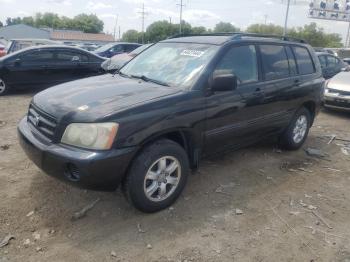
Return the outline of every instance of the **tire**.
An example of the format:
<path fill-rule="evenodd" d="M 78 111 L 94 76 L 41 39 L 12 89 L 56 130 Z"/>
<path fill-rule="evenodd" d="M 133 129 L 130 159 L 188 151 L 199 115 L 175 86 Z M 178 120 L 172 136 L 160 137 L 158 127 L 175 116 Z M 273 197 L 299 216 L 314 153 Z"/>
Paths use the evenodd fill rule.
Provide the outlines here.
<path fill-rule="evenodd" d="M 309 111 L 309 110 L 304 107 L 303 107 L 297 111 L 285 132 L 282 135 L 280 139 L 280 144 L 284 149 L 291 150 L 296 150 L 300 148 L 304 143 L 308 135 L 312 120 L 311 119 L 311 115 Z"/>
<path fill-rule="evenodd" d="M 10 88 L 5 82 L 5 80 L 0 77 L 0 96 L 1 96 L 5 95 L 9 93 Z"/>
<path fill-rule="evenodd" d="M 143 212 L 148 213 L 156 212 L 166 208 L 173 204 L 177 199 L 183 190 L 186 184 L 189 171 L 189 161 L 185 150 L 178 144 L 170 140 L 165 139 L 161 139 L 143 149 L 139 155 L 135 158 L 127 175 L 123 183 L 122 189 L 128 201 L 132 203 L 134 207 Z"/>

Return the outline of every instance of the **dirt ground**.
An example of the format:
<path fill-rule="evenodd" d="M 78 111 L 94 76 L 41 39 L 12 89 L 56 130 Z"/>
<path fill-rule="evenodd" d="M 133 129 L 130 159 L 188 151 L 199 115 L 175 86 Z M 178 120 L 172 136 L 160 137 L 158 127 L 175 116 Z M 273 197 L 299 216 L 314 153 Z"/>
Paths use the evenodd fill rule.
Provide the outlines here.
<path fill-rule="evenodd" d="M 32 95 L 27 93 L 17 93 L 0 99 L 0 242 L 8 234 L 15 236 L 7 246 L 0 248 L 0 261 L 214 261 L 350 261 L 350 157 L 340 150 L 345 142 L 337 140 L 328 145 L 329 138 L 324 136 L 334 134 L 339 138 L 350 139 L 350 114 L 322 111 L 319 116 L 304 147 L 320 149 L 329 155 L 324 159 L 310 157 L 302 150 L 291 152 L 276 150 L 273 144 L 269 142 L 204 161 L 199 170 L 192 175 L 182 196 L 173 207 L 160 213 L 149 215 L 138 212 L 127 203 L 120 192 L 108 193 L 87 191 L 74 188 L 45 175 L 26 158 L 17 141 L 16 124 L 25 114 Z M 72 214 L 99 198 L 101 199 L 86 216 L 76 221 L 71 220 Z"/>

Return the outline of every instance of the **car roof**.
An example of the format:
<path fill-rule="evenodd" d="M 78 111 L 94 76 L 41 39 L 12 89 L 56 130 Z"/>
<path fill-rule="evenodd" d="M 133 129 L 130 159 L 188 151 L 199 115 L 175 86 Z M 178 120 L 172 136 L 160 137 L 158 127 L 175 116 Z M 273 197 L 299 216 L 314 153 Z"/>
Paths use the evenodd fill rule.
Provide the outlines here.
<path fill-rule="evenodd" d="M 193 43 L 204 44 L 219 45 L 223 45 L 228 42 L 239 42 L 244 41 L 255 42 L 278 43 L 282 43 L 299 44 L 303 45 L 307 44 L 303 39 L 297 39 L 289 37 L 276 35 L 257 34 L 251 33 L 216 33 L 214 34 L 191 35 L 185 36 L 175 36 L 171 38 L 161 41 L 165 43 L 169 42 L 178 43 Z"/>
<path fill-rule="evenodd" d="M 331 56 L 336 57 L 336 56 L 330 53 L 326 52 L 316 52 L 315 51 L 316 55 L 320 56 L 321 55 L 327 55 Z"/>

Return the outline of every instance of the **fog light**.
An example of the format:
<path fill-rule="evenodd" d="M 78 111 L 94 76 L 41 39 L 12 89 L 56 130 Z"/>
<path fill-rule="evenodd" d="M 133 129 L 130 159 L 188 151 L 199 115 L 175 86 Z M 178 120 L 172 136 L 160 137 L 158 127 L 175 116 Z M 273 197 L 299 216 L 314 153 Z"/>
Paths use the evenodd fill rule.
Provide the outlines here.
<path fill-rule="evenodd" d="M 70 163 L 66 165 L 66 168 L 64 174 L 70 181 L 76 182 L 80 180 L 80 172 L 78 168 L 75 164 Z"/>

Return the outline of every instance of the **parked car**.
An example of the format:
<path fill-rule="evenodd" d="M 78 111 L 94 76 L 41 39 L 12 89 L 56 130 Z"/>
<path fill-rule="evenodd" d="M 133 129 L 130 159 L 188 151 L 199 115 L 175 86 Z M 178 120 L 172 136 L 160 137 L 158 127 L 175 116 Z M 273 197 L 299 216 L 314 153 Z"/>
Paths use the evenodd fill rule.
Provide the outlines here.
<path fill-rule="evenodd" d="M 101 64 L 104 59 L 84 50 L 66 46 L 43 46 L 39 47 L 31 47 L 0 58 L 0 96 L 8 93 L 13 88 L 27 88 L 35 86 L 47 87 L 74 80 L 104 73 L 101 68 Z"/>
<path fill-rule="evenodd" d="M 319 110 L 323 95 L 324 80 L 318 59 L 312 48 L 302 41 L 293 41 L 285 37 L 278 38 L 240 33 L 231 35 L 193 36 L 165 40 L 147 49 L 124 66 L 117 75 L 106 74 L 53 87 L 34 96 L 29 108 L 28 115 L 20 121 L 18 128 L 20 143 L 30 159 L 46 173 L 74 185 L 93 189 L 114 190 L 121 184 L 124 193 L 134 206 L 144 212 L 156 212 L 169 206 L 178 198 L 185 186 L 190 169 L 198 167 L 200 158 L 249 145 L 271 136 L 278 138 L 284 148 L 294 150 L 302 146 Z"/>
<path fill-rule="evenodd" d="M 129 53 L 125 53 L 113 56 L 113 57 L 108 59 L 102 63 L 101 67 L 107 72 L 114 73 L 116 72 L 121 68 L 128 62 L 133 58 L 151 46 L 153 44 L 147 44 L 139 47 Z"/>
<path fill-rule="evenodd" d="M 56 45 L 61 44 L 60 42 L 44 39 L 14 39 L 10 40 L 6 49 L 7 54 L 8 54 L 27 48 L 32 46 L 51 45 Z"/>
<path fill-rule="evenodd" d="M 350 73 L 348 72 L 342 72 L 337 75 L 328 81 L 326 85 L 324 97 L 324 105 L 326 108 L 343 110 L 348 111 L 350 111 Z"/>
<path fill-rule="evenodd" d="M 7 55 L 6 54 L 5 46 L 1 44 L 0 45 L 0 57 Z"/>
<path fill-rule="evenodd" d="M 348 71 L 349 69 L 349 65 L 348 65 L 343 61 L 337 57 L 333 55 L 326 53 L 321 52 L 323 53 L 317 53 L 321 66 L 324 78 L 327 79 L 334 77 L 334 76 L 342 71 Z"/>
<path fill-rule="evenodd" d="M 348 65 L 350 65 L 350 58 L 344 58 L 343 61 Z"/>
<path fill-rule="evenodd" d="M 113 43 L 107 44 L 97 49 L 92 53 L 94 53 L 102 57 L 110 58 L 118 54 L 127 53 L 129 53 L 142 45 L 134 43 L 128 43 L 116 42 L 118 43 Z"/>

